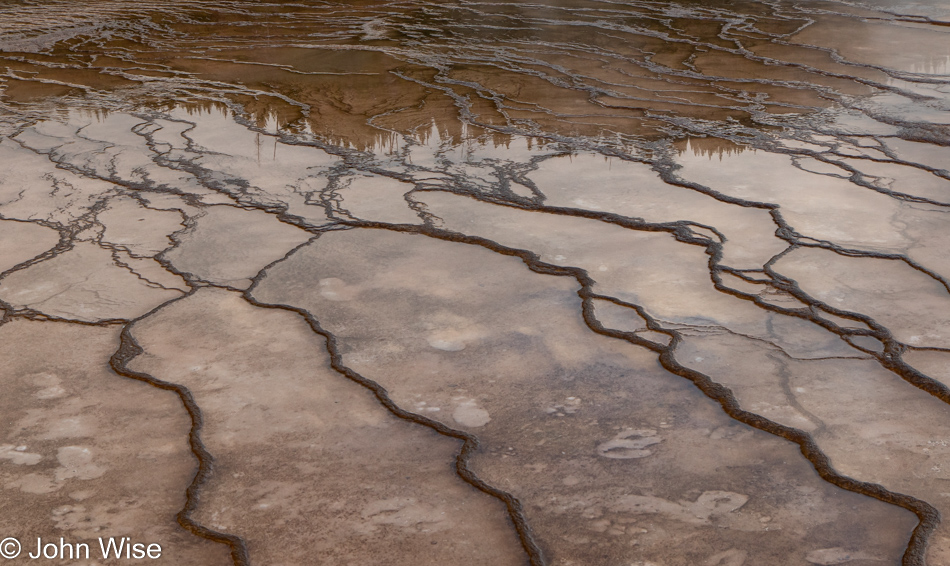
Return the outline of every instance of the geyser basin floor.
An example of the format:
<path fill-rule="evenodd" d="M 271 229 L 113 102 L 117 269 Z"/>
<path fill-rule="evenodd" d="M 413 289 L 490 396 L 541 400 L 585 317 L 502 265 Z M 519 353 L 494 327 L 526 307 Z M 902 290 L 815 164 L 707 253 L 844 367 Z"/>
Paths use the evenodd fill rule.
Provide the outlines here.
<path fill-rule="evenodd" d="M 0 336 L 3 424 L 0 428 L 0 535 L 22 541 L 24 562 L 37 540 L 93 543 L 104 536 L 162 545 L 162 559 L 175 564 L 523 564 L 559 566 L 950 565 L 950 445 L 950 98 L 950 11 L 938 3 L 873 1 L 569 2 L 135 2 L 22 2 L 0 6 Z"/>

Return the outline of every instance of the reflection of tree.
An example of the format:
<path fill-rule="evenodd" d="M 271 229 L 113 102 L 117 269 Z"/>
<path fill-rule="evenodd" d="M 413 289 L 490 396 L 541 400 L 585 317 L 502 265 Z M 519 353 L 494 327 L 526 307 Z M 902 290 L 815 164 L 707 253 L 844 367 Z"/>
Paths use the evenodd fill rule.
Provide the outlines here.
<path fill-rule="evenodd" d="M 799 112 L 830 104 L 824 76 L 809 75 L 810 84 L 753 81 L 746 77 L 782 76 L 786 69 L 739 54 L 724 25 L 741 21 L 762 28 L 791 25 L 760 2 L 625 3 L 602 1 L 582 6 L 574 0 L 553 0 L 529 4 L 474 1 L 425 3 L 364 0 L 343 3 L 273 2 L 183 2 L 176 0 L 160 5 L 145 1 L 113 0 L 79 7 L 70 2 L 72 23 L 107 21 L 98 28 L 64 32 L 41 54 L 8 54 L 22 73 L 38 72 L 44 79 L 68 85 L 46 91 L 55 96 L 76 83 L 87 91 L 141 88 L 158 98 L 189 102 L 201 98 L 238 103 L 259 126 L 299 128 L 327 141 L 357 148 L 375 147 L 393 131 L 405 134 L 423 132 L 434 122 L 447 137 L 462 139 L 462 122 L 544 136 L 581 136 L 598 140 L 661 139 L 669 135 L 672 122 L 685 117 L 696 123 L 737 121 L 741 126 L 759 128 L 754 112 Z M 0 11 L 10 16 L 0 27 L 0 38 L 37 36 L 36 30 L 16 29 L 16 5 L 7 5 Z M 704 76 L 695 64 L 701 58 L 711 75 L 727 68 L 742 69 L 739 77 Z M 66 3 L 50 2 L 48 13 L 64 15 Z M 824 98 L 796 94 L 822 90 Z M 32 26 L 52 30 L 53 22 L 36 24 Z"/>
<path fill-rule="evenodd" d="M 702 156 L 712 158 L 717 157 L 721 160 L 723 156 L 727 156 L 741 153 L 747 150 L 747 147 L 724 139 L 712 137 L 689 137 L 675 141 L 673 146 L 679 154 L 690 152 L 696 156 Z"/>

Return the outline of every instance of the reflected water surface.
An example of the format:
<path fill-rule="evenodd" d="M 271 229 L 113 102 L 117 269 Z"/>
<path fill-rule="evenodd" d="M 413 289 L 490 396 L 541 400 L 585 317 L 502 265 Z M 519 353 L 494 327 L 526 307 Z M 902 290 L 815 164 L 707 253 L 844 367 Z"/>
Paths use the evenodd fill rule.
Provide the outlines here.
<path fill-rule="evenodd" d="M 160 545 L 171 564 L 456 564 L 560 566 L 950 565 L 950 413 L 950 9 L 935 0 L 628 1 L 588 0 L 391 2 L 109 1 L 21 1 L 0 5 L 0 344 L 4 364 L 0 458 L 3 536 L 84 542 L 115 535 Z"/>

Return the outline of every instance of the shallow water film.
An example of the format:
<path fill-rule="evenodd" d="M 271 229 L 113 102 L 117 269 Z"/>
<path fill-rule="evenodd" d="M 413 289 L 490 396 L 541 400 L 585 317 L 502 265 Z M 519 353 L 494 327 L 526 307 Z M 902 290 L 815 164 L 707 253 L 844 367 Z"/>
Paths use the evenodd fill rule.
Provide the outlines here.
<path fill-rule="evenodd" d="M 950 565 L 950 5 L 940 0 L 579 0 L 495 1 L 7 0 L 0 9 L 0 554 L 15 563 L 227 565 L 570 566 Z"/>

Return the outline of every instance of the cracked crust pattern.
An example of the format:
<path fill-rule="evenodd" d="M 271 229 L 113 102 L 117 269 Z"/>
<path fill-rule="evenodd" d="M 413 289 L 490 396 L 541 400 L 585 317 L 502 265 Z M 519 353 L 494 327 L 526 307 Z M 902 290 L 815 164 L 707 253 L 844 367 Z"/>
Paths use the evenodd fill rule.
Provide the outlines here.
<path fill-rule="evenodd" d="M 950 11 L 934 2 L 799 0 L 491 2 L 250 2 L 246 0 L 23 2 L 0 5 L 0 327 L 5 389 L 0 449 L 4 536 L 78 539 L 121 535 L 161 542 L 175 564 L 463 564 L 737 566 L 756 564 L 950 565 L 949 495 L 950 313 L 950 138 L 947 90 Z"/>

